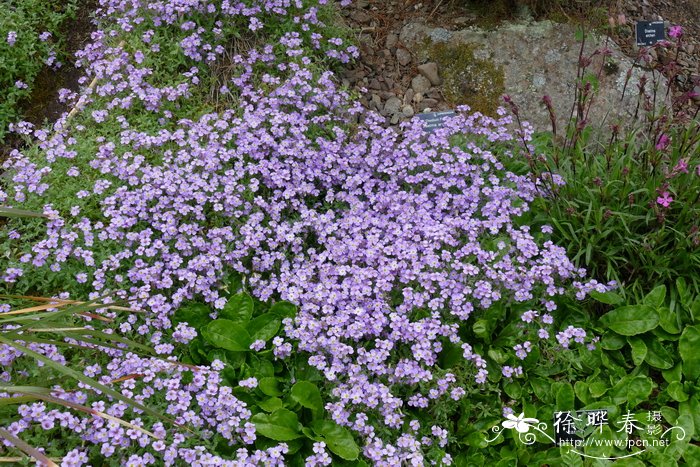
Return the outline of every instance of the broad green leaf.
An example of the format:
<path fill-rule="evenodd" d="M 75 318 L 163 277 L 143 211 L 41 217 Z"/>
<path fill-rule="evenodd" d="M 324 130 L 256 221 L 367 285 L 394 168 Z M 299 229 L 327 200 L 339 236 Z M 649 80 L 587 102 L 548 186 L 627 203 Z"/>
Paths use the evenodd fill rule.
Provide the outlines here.
<path fill-rule="evenodd" d="M 293 303 L 286 301 L 280 301 L 275 303 L 271 306 L 269 312 L 277 315 L 282 318 L 290 317 L 294 317 L 297 312 L 297 307 Z"/>
<path fill-rule="evenodd" d="M 320 391 L 316 385 L 308 381 L 299 381 L 292 386 L 291 393 L 291 398 L 302 406 L 311 410 L 318 414 L 322 413 L 324 409 Z"/>
<path fill-rule="evenodd" d="M 663 370 L 662 375 L 665 381 L 669 383 L 669 384 L 675 381 L 680 382 L 682 378 L 682 363 L 680 362 L 674 366 L 670 369 Z"/>
<path fill-rule="evenodd" d="M 643 376 L 628 377 L 620 380 L 614 387 L 611 392 L 611 396 L 616 404 L 621 405 L 627 403 L 628 407 L 632 408 L 642 402 L 647 400 L 653 388 L 653 383 L 650 378 Z"/>
<path fill-rule="evenodd" d="M 613 292 L 607 292 L 603 293 L 595 291 L 592 291 L 588 294 L 597 301 L 603 303 L 611 305 L 618 305 L 624 302 L 623 298 L 617 294 Z"/>
<path fill-rule="evenodd" d="M 262 409 L 267 412 L 273 412 L 279 409 L 283 408 L 283 401 L 276 397 L 272 397 L 261 401 L 259 401 L 257 405 Z"/>
<path fill-rule="evenodd" d="M 246 292 L 242 292 L 230 297 L 223 309 L 218 315 L 222 318 L 230 320 L 234 322 L 243 324 L 249 321 L 253 315 L 254 305 L 253 299 Z"/>
<path fill-rule="evenodd" d="M 279 388 L 279 380 L 274 377 L 265 377 L 259 379 L 258 388 L 266 395 L 275 397 L 282 395 L 282 391 Z"/>
<path fill-rule="evenodd" d="M 358 458 L 360 451 L 352 435 L 347 428 L 340 426 L 329 420 L 317 420 L 310 423 L 311 428 L 326 444 L 329 450 L 343 459 L 351 461 Z"/>
<path fill-rule="evenodd" d="M 303 437 L 296 414 L 286 409 L 282 408 L 275 411 L 271 414 L 267 414 L 259 413 L 254 415 L 250 420 L 255 424 L 257 432 L 263 436 L 278 441 L 287 441 Z"/>
<path fill-rule="evenodd" d="M 644 297 L 643 302 L 644 304 L 657 308 L 661 307 L 663 305 L 666 294 L 666 285 L 660 285 L 656 287 Z"/>
<path fill-rule="evenodd" d="M 205 325 L 211 321 L 209 314 L 211 313 L 210 307 L 201 303 L 189 303 L 179 308 L 175 313 L 173 317 L 173 323 L 178 324 L 184 322 L 198 330 L 202 329 Z"/>
<path fill-rule="evenodd" d="M 677 334 L 681 332 L 681 328 L 679 324 L 679 320 L 677 312 L 672 312 L 670 308 L 666 307 L 659 307 L 658 309 L 660 321 L 659 322 L 661 328 L 665 331 L 671 334 Z"/>
<path fill-rule="evenodd" d="M 601 347 L 606 350 L 618 350 L 624 347 L 625 343 L 625 338 L 611 331 L 607 331 L 604 335 L 601 340 Z"/>
<path fill-rule="evenodd" d="M 689 380 L 694 381 L 700 376 L 700 324 L 693 326 L 687 326 L 684 330 L 679 341 L 678 346 L 679 353 L 683 363 L 683 372 Z"/>
<path fill-rule="evenodd" d="M 649 339 L 647 347 L 647 354 L 644 360 L 651 366 L 664 370 L 672 368 L 674 365 L 674 357 L 663 345 L 659 340 L 654 338 L 655 339 Z"/>
<path fill-rule="evenodd" d="M 228 350 L 235 351 L 248 351 L 251 343 L 249 334 L 244 327 L 232 321 L 224 319 L 218 319 L 209 323 L 202 331 L 202 337 L 211 345 Z"/>
<path fill-rule="evenodd" d="M 281 325 L 281 322 L 278 316 L 272 313 L 265 313 L 250 321 L 247 325 L 247 329 L 251 337 L 252 341 L 260 340 L 267 341 L 275 337 Z"/>
<path fill-rule="evenodd" d="M 619 307 L 604 315 L 600 319 L 601 323 L 621 335 L 630 336 L 638 335 L 653 329 L 658 325 L 659 317 L 655 309 L 647 305 L 629 305 L 627 306 Z"/>
<path fill-rule="evenodd" d="M 637 366 L 641 365 L 646 357 L 647 353 L 647 346 L 641 338 L 637 337 L 630 337 L 627 339 L 631 349 L 631 353 L 634 364 Z"/>
<path fill-rule="evenodd" d="M 505 392 L 511 399 L 516 400 L 520 399 L 522 392 L 521 384 L 517 381 L 513 380 L 514 381 L 509 381 L 502 385 Z"/>
<path fill-rule="evenodd" d="M 689 396 L 685 391 L 682 383 L 678 381 L 673 381 L 675 382 L 670 383 L 666 389 L 667 393 L 675 400 L 679 402 L 683 402 L 687 400 Z"/>
<path fill-rule="evenodd" d="M 591 402 L 591 398 L 589 390 L 589 386 L 586 382 L 582 381 L 577 381 L 574 385 L 574 391 L 578 399 L 582 401 L 585 405 Z"/>
<path fill-rule="evenodd" d="M 571 384 L 567 382 L 568 383 L 562 383 L 556 393 L 556 406 L 557 410 L 562 411 L 572 410 L 576 407 L 574 405 L 575 401 L 574 392 L 573 388 Z"/>

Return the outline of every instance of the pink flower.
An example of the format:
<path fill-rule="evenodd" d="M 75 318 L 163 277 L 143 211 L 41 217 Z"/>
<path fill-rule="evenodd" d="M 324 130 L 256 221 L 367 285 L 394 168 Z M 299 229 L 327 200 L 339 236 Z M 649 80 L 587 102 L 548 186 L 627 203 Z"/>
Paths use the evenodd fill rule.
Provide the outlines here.
<path fill-rule="evenodd" d="M 680 38 L 683 34 L 683 30 L 681 26 L 679 25 L 675 25 L 670 28 L 669 32 L 669 36 L 672 38 L 676 39 Z"/>
<path fill-rule="evenodd" d="M 668 146 L 670 142 L 670 138 L 665 134 L 661 134 L 656 144 L 656 149 L 661 151 L 666 149 Z"/>
<path fill-rule="evenodd" d="M 657 198 L 657 202 L 658 204 L 663 206 L 664 207 L 668 207 L 673 200 L 668 191 L 664 191 L 661 196 Z"/>

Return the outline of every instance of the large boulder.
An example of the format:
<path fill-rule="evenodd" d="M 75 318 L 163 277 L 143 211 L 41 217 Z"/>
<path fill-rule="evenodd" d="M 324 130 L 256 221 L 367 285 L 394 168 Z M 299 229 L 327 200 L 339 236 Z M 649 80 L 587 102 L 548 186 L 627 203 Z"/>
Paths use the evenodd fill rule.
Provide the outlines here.
<path fill-rule="evenodd" d="M 561 130 L 569 119 L 574 98 L 581 42 L 574 25 L 544 22 L 511 23 L 489 30 L 472 27 L 456 31 L 430 27 L 421 23 L 409 23 L 401 30 L 400 41 L 411 48 L 419 63 L 435 62 L 439 68 L 443 94 L 451 106 L 466 104 L 483 113 L 493 114 L 502 101 L 503 93 L 509 94 L 520 109 L 520 115 L 538 130 L 550 130 L 551 126 L 549 114 L 542 102 L 543 95 L 550 95 L 557 117 L 557 127 Z M 651 92 L 652 82 L 658 82 L 657 99 L 660 103 L 666 95 L 666 82 L 659 74 L 635 65 L 631 59 L 622 53 L 613 41 L 604 37 L 592 37 L 588 36 L 585 43 L 584 56 L 589 56 L 597 49 L 608 48 L 608 55 L 596 54 L 587 71 L 597 77 L 591 82 L 598 90 L 588 121 L 592 125 L 603 127 L 633 116 L 637 107 L 638 85 L 643 78 L 648 81 L 647 88 Z"/>

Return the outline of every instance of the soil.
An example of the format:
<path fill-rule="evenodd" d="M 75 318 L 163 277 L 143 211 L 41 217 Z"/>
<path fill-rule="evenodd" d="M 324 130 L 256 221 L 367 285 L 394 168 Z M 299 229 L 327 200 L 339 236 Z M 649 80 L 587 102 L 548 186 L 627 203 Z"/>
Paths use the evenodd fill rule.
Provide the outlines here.
<path fill-rule="evenodd" d="M 63 28 L 63 33 L 62 37 L 65 41 L 66 47 L 66 56 L 71 58 L 70 63 L 64 63 L 60 69 L 54 70 L 45 66 L 34 81 L 34 90 L 28 100 L 22 104 L 24 112 L 24 119 L 36 125 L 41 125 L 47 121 L 54 121 L 64 112 L 68 110 L 65 105 L 58 101 L 58 90 L 66 88 L 76 92 L 79 87 L 78 81 L 83 73 L 73 65 L 72 60 L 76 52 L 85 46 L 95 28 L 91 16 L 97 7 L 97 0 L 84 0 L 79 2 L 76 17 L 66 22 Z"/>

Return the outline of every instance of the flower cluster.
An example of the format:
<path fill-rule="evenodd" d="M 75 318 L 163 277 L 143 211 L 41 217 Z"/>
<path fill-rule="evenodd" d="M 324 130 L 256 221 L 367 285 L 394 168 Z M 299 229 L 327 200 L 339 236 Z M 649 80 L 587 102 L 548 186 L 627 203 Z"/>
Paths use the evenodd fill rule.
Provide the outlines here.
<path fill-rule="evenodd" d="M 88 376 L 97 376 L 100 383 L 119 387 L 121 394 L 148 406 L 165 406 L 163 415 L 170 421 L 145 424 L 141 411 L 121 402 L 96 398 L 89 389 L 66 392 L 57 386 L 51 395 L 75 404 L 89 403 L 94 415 L 87 415 L 67 409 L 49 409 L 44 402 L 21 405 L 17 412 L 22 418 L 6 427 L 15 436 L 37 426 L 44 430 L 58 429 L 65 430 L 90 444 L 99 446 L 99 453 L 106 458 L 118 456 L 120 452 L 137 451 L 141 454 L 125 459 L 127 465 L 177 465 L 179 458 L 193 464 L 238 466 L 249 465 L 280 465 L 287 446 L 282 444 L 263 451 L 238 448 L 234 459 L 226 460 L 209 453 L 206 446 L 214 436 L 220 437 L 232 444 L 252 445 L 256 438 L 254 425 L 248 421 L 251 415 L 245 404 L 232 395 L 232 387 L 223 385 L 219 372 L 211 369 L 186 367 L 177 363 L 153 358 L 141 358 L 131 353 L 116 357 L 103 368 L 95 364 L 84 371 Z M 87 457 L 84 450 L 77 449 L 66 454 L 63 465 L 77 466 L 87 464 Z M 130 420 L 131 427 L 118 423 L 118 418 Z M 172 425 L 191 428 L 188 430 L 173 428 Z"/>
<path fill-rule="evenodd" d="M 82 83 L 95 82 L 80 95 L 63 94 L 81 107 L 89 106 L 81 125 L 62 117 L 50 138 L 43 130 L 34 131 L 41 157 L 14 152 L 10 163 L 13 185 L 5 196 L 19 207 L 39 206 L 48 217 L 43 235 L 12 247 L 25 249 L 4 273 L 4 281 L 27 287 L 25 270 L 48 273 L 68 268 L 97 296 L 134 299 L 151 313 L 143 334 L 171 328 L 170 316 L 182 302 L 200 296 L 217 308 L 224 306 L 220 280 L 232 269 L 246 276 L 252 293 L 262 300 L 283 299 L 299 304 L 297 317 L 286 321 L 285 333 L 333 387 L 327 408 L 334 421 L 352 429 L 365 440 L 364 455 L 375 464 L 424 463 L 423 451 L 433 445 L 445 447 L 449 433 L 438 425 L 420 430 L 407 412 L 427 408 L 442 398 L 460 399 L 470 383 L 438 370 L 437 359 L 446 344 L 461 346 L 479 384 L 487 379 L 486 362 L 458 334 L 465 322 L 497 303 L 527 303 L 531 310 L 522 318 L 534 331 L 514 350 L 524 359 L 537 337 L 536 330 L 550 325 L 555 297 L 574 287 L 581 297 L 590 289 L 607 290 L 603 284 L 577 282 L 584 276 L 552 241 L 538 242 L 530 231 L 516 222 L 536 193 L 536 181 L 506 171 L 501 161 L 515 142 L 504 111 L 496 118 L 467 114 L 467 107 L 434 134 L 426 134 L 419 119 L 403 125 L 400 131 L 385 128 L 379 115 L 362 114 L 363 124 L 349 128 L 347 117 L 363 113 L 336 84 L 332 72 L 318 73 L 306 51 L 325 49 L 324 56 L 347 62 L 358 50 L 333 37 L 322 43 L 315 8 L 300 11 L 301 2 L 255 0 L 251 6 L 225 1 L 220 6 L 200 1 L 161 2 L 101 0 L 103 21 L 114 27 L 98 30 L 80 57 L 87 73 Z M 253 441 L 246 407 L 221 385 L 216 369 L 201 369 L 185 384 L 178 368 L 172 376 L 158 377 L 155 370 L 168 371 L 160 362 L 129 356 L 110 365 L 104 382 L 140 374 L 119 384 L 145 402 L 158 390 L 166 390 L 169 417 L 245 445 Z M 235 95 L 237 105 L 196 117 L 177 113 L 203 80 L 203 70 L 224 55 L 225 31 L 243 23 L 253 32 L 266 26 L 264 15 L 292 16 L 299 31 L 285 33 L 279 41 L 229 58 L 237 71 L 225 87 Z M 134 444 L 150 451 L 134 462 L 186 460 L 226 465 L 201 448 L 181 448 L 183 437 L 154 441 L 99 418 L 75 419 L 65 425 L 78 427 L 85 441 L 102 444 L 105 457 Z M 174 45 L 159 42 L 159 29 L 177 30 L 176 51 L 183 69 L 172 84 L 153 81 L 155 57 Z M 287 447 L 281 445 L 250 457 L 274 465 Z M 323 443 L 316 443 L 310 465 L 327 465 L 330 459 Z M 291 354 L 292 345 L 279 336 L 273 340 L 273 353 L 281 359 Z M 180 324 L 172 338 L 183 343 L 195 337 L 193 328 Z M 125 47 L 118 38 L 137 30 L 142 44 Z M 45 419 L 38 413 L 12 428 L 16 433 Z M 119 402 L 106 409 L 110 415 L 122 416 L 128 408 Z M 157 339 L 156 350 L 168 354 L 172 349 Z M 161 124 L 157 129 L 142 124 L 144 117 Z M 518 376 L 521 369 L 503 369 L 504 374 Z M 258 383 L 252 378 L 240 384 L 252 388 Z M 237 458 L 249 460 L 244 448 Z"/>

